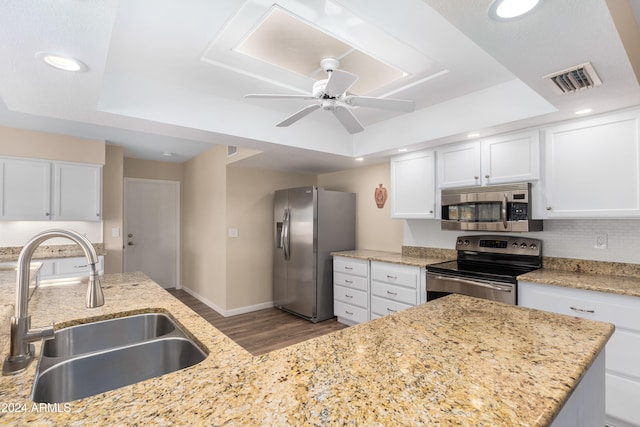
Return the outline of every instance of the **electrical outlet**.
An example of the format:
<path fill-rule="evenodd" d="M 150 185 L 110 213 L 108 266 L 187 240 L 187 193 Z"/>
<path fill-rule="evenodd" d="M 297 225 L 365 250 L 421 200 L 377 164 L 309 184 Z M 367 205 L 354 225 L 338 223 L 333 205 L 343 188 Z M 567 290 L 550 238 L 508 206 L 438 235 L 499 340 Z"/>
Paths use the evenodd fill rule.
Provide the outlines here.
<path fill-rule="evenodd" d="M 595 234 L 595 241 L 594 248 L 599 249 L 607 249 L 608 247 L 608 238 L 607 233 L 603 233 L 599 232 Z"/>

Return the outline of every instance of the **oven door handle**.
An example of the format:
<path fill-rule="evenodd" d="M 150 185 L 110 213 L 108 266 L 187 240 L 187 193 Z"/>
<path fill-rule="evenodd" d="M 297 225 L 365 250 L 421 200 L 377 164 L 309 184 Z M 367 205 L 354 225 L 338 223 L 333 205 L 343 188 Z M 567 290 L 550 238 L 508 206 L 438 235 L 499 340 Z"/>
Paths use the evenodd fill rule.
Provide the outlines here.
<path fill-rule="evenodd" d="M 494 282 L 481 281 L 475 280 L 465 279 L 449 276 L 438 275 L 433 278 L 440 280 L 448 280 L 478 286 L 494 290 L 505 292 L 512 292 L 513 286 L 498 285 Z"/>

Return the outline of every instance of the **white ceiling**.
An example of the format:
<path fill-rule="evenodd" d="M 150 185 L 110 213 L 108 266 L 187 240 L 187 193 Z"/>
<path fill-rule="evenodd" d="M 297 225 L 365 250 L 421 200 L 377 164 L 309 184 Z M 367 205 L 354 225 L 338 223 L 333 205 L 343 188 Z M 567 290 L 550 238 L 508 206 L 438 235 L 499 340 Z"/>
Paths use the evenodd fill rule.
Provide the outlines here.
<path fill-rule="evenodd" d="M 417 149 L 465 139 L 468 132 L 476 131 L 486 135 L 572 118 L 575 110 L 592 107 L 594 114 L 640 104 L 637 52 L 629 47 L 640 42 L 636 16 L 640 13 L 640 0 L 545 0 L 530 16 L 510 22 L 492 21 L 487 13 L 492 0 L 457 1 L 443 0 L 181 0 L 46 0 L 42 1 L 0 0 L 0 125 L 79 136 L 124 146 L 127 157 L 182 162 L 218 144 L 244 146 L 264 152 L 243 162 L 248 165 L 316 173 L 338 170 L 385 159 L 401 148 Z M 406 73 L 405 77 L 363 94 L 415 100 L 416 112 L 406 113 L 360 108 L 352 110 L 366 130 L 351 136 L 330 113 L 320 110 L 289 127 L 279 129 L 274 125 L 309 103 L 303 100 L 244 99 L 245 93 L 310 93 L 314 78 L 233 51 L 271 10 L 274 4 L 325 34 Z M 586 62 L 590 61 L 604 84 L 573 94 L 559 96 L 541 76 Z M 89 71 L 77 74 L 56 70 L 36 60 L 35 53 L 42 51 L 65 54 L 86 62 Z M 613 19 L 607 3 L 629 10 Z M 282 39 L 278 40 L 284 56 L 294 45 Z M 161 155 L 166 151 L 176 154 L 169 159 Z M 359 156 L 365 157 L 365 162 L 353 162 Z"/>

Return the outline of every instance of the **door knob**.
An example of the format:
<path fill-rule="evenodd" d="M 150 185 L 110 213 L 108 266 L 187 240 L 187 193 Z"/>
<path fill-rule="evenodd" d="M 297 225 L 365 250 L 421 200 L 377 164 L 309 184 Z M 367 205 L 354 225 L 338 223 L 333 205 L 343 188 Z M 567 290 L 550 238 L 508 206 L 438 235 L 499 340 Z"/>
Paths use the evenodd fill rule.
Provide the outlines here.
<path fill-rule="evenodd" d="M 133 246 L 135 244 L 132 242 L 128 242 L 129 247 L 130 246 Z"/>

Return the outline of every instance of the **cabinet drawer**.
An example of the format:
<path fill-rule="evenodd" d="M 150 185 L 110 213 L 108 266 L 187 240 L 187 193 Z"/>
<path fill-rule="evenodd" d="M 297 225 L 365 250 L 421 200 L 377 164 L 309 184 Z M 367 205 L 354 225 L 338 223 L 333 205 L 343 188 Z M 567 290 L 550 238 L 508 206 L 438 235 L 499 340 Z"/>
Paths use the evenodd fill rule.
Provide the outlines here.
<path fill-rule="evenodd" d="M 351 321 L 355 323 L 362 323 L 368 321 L 368 310 L 348 304 L 338 301 L 334 301 L 334 315 Z"/>
<path fill-rule="evenodd" d="M 372 262 L 371 267 L 371 276 L 372 280 L 389 283 L 397 285 L 409 287 L 415 289 L 419 282 L 419 267 L 405 266 L 386 263 Z"/>
<path fill-rule="evenodd" d="M 417 304 L 417 291 L 414 289 L 409 289 L 404 287 L 396 286 L 390 284 L 372 281 L 372 295 L 391 300 L 412 305 L 412 306 Z"/>
<path fill-rule="evenodd" d="M 631 332 L 621 329 L 617 329 L 612 336 L 606 346 L 606 366 L 608 370 L 623 374 L 627 376 L 635 376 L 640 382 L 640 333 Z"/>
<path fill-rule="evenodd" d="M 67 276 L 76 274 L 84 276 L 90 272 L 90 265 L 85 257 L 78 257 L 74 258 L 70 258 L 56 259 L 54 268 L 55 272 L 55 276 Z M 103 256 L 98 257 L 99 262 L 96 269 L 100 272 L 103 271 Z"/>
<path fill-rule="evenodd" d="M 348 287 L 361 290 L 363 291 L 367 291 L 368 287 L 367 285 L 368 281 L 366 277 L 355 276 L 338 272 L 334 272 L 334 284 Z"/>
<path fill-rule="evenodd" d="M 341 272 L 364 277 L 368 277 L 368 260 L 363 260 L 340 257 L 334 257 L 333 268 L 334 272 Z"/>
<path fill-rule="evenodd" d="M 371 296 L 371 307 L 372 313 L 376 313 L 383 316 L 389 314 L 400 311 L 412 307 L 411 305 L 405 304 L 399 302 L 393 301 L 375 296 Z"/>
<path fill-rule="evenodd" d="M 618 327 L 640 332 L 640 298 L 586 290 L 523 282 L 519 284 L 519 305 L 568 315 L 611 323 Z"/>
<path fill-rule="evenodd" d="M 640 382 L 634 381 L 608 373 L 606 375 L 606 413 L 607 421 L 611 421 L 611 425 L 636 425 L 640 419 L 640 407 L 637 402 L 640 402 Z M 625 424 L 619 422 L 621 421 L 626 422 Z M 607 352 L 607 359 L 609 355 Z"/>
<path fill-rule="evenodd" d="M 366 291 L 361 291 L 346 287 L 338 285 L 334 285 L 334 299 L 341 301 L 345 303 L 355 305 L 364 308 L 368 308 L 368 296 Z"/>

